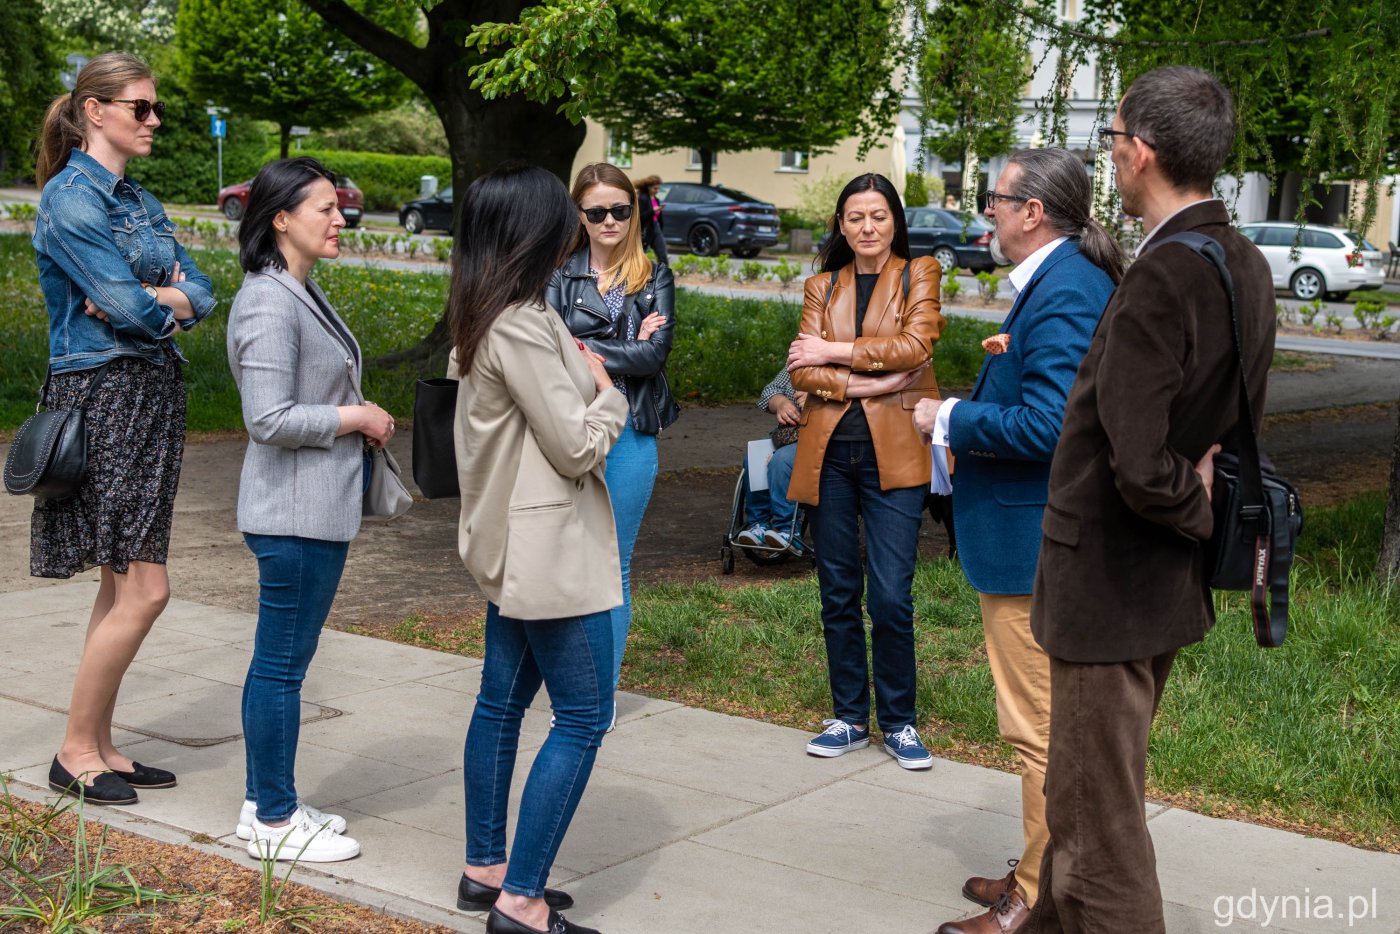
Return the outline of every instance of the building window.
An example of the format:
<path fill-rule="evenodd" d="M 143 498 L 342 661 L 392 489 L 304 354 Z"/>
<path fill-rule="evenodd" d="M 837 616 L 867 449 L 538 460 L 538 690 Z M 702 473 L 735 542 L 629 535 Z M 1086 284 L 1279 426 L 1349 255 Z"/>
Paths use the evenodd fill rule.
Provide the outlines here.
<path fill-rule="evenodd" d="M 687 170 L 700 171 L 703 167 L 700 150 L 695 148 L 691 148 L 688 153 Z M 711 166 L 712 170 L 718 170 L 718 152 L 711 152 Z"/>
<path fill-rule="evenodd" d="M 607 152 L 606 161 L 619 168 L 626 169 L 632 168 L 632 159 L 631 144 L 629 140 L 609 131 L 607 135 Z"/>
<path fill-rule="evenodd" d="M 788 172 L 807 172 L 809 168 L 808 152 L 793 150 L 780 151 L 779 166 L 779 171 Z"/>

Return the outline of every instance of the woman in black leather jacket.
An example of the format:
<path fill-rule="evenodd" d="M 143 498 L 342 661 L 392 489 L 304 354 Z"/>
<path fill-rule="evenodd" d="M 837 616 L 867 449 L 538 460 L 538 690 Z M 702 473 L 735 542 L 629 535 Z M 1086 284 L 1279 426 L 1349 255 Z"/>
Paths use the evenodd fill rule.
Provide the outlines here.
<path fill-rule="evenodd" d="M 671 348 L 674 323 L 674 281 L 668 265 L 651 263 L 643 251 L 636 193 L 626 174 L 609 163 L 587 164 L 576 176 L 571 194 L 579 209 L 582 226 L 575 251 L 551 279 L 545 300 L 560 313 L 570 332 L 603 358 L 606 370 L 629 401 L 630 419 L 607 457 L 606 478 L 617 529 L 624 604 L 612 610 L 614 638 L 613 687 L 617 682 L 630 624 L 630 565 L 632 553 L 658 470 L 657 435 L 675 420 L 680 410 L 671 393 L 664 366 Z"/>

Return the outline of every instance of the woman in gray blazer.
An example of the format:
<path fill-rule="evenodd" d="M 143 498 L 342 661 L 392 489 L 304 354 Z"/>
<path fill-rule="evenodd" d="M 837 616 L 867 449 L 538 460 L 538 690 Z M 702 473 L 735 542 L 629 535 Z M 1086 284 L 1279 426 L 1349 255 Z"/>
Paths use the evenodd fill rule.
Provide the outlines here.
<path fill-rule="evenodd" d="M 247 785 L 237 830 L 252 856 L 325 863 L 358 856 L 360 844 L 344 834 L 345 820 L 299 802 L 294 779 L 301 687 L 343 571 L 350 541 L 358 532 L 369 466 L 368 446 L 386 444 L 395 427 L 388 412 L 363 400 L 359 390 L 361 359 L 358 343 L 308 275 L 317 260 L 339 255 L 338 233 L 346 224 L 338 208 L 333 175 L 312 158 L 294 158 L 268 163 L 254 179 L 239 234 L 240 261 L 246 275 L 230 312 L 227 343 L 230 366 L 241 393 L 243 418 L 250 437 L 240 481 L 236 523 L 259 564 L 260 596 L 255 646 L 242 696 Z"/>
<path fill-rule="evenodd" d="M 456 452 L 462 503 L 459 547 L 464 563 L 489 599 L 481 687 L 468 731 L 464 756 L 467 860 L 458 893 L 459 908 L 489 911 L 487 934 L 597 934 L 565 920 L 556 910 L 573 904 L 569 895 L 543 887 L 583 791 L 611 713 L 613 638 L 610 610 L 622 603 L 618 546 L 605 475 L 605 456 L 622 432 L 629 408 L 598 357 L 576 340 L 543 298 L 552 271 L 565 257 L 579 226 L 575 207 L 560 180 L 542 168 L 513 165 L 478 178 L 465 195 L 449 310 L 457 371 L 461 374 L 456 414 Z M 507 806 L 523 714 L 543 683 L 548 689 L 556 721 L 534 761 L 521 798 L 514 845 L 506 861 Z"/>

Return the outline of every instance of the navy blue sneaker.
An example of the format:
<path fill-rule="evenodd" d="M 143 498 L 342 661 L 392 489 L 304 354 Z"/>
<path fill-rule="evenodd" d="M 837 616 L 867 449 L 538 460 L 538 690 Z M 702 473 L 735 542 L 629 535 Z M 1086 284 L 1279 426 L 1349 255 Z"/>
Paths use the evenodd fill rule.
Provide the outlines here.
<path fill-rule="evenodd" d="M 901 767 L 912 770 L 930 769 L 933 763 L 932 757 L 922 742 L 916 730 L 911 724 L 894 733 L 885 735 L 883 745 L 886 752 L 893 756 Z"/>
<path fill-rule="evenodd" d="M 806 751 L 810 754 L 822 757 L 836 757 L 851 751 L 868 747 L 870 742 L 869 729 L 859 729 L 839 719 L 827 719 L 822 721 L 826 729 L 807 744 Z"/>

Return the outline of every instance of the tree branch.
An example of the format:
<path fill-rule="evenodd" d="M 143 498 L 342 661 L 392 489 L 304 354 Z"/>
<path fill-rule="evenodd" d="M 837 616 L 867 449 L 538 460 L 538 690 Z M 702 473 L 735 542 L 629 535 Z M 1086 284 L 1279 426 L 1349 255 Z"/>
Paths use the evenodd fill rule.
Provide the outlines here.
<path fill-rule="evenodd" d="M 302 0 L 306 5 L 355 43 L 402 73 L 424 91 L 434 80 L 426 66 L 429 60 L 415 44 L 380 26 L 357 11 L 343 0 Z"/>

